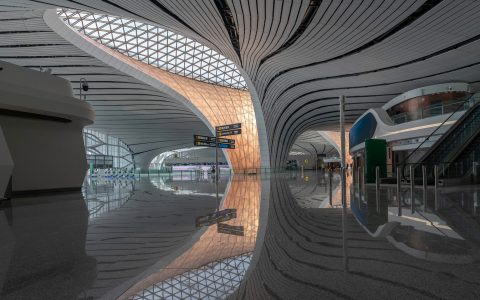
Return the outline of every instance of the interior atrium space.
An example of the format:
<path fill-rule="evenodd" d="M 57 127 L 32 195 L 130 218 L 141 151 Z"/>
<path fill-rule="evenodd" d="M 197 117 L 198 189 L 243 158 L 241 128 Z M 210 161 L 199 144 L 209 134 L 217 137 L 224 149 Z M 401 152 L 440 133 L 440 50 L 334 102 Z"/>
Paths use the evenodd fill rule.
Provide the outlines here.
<path fill-rule="evenodd" d="M 0 300 L 20 300 L 307 299 L 480 299 L 480 1 L 472 0 L 61 0 L 0 0 Z"/>

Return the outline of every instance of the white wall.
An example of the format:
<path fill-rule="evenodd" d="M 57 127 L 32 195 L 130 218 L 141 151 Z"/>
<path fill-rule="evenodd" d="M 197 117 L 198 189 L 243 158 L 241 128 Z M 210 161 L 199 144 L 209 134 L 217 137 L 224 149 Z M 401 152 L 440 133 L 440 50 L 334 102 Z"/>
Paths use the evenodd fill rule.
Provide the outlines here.
<path fill-rule="evenodd" d="M 81 187 L 87 168 L 86 158 L 82 136 L 82 126 L 78 124 L 54 122 L 54 121 L 30 119 L 6 116 L 0 116 L 0 124 L 3 129 L 14 163 L 12 179 L 12 191 L 22 191 Z"/>

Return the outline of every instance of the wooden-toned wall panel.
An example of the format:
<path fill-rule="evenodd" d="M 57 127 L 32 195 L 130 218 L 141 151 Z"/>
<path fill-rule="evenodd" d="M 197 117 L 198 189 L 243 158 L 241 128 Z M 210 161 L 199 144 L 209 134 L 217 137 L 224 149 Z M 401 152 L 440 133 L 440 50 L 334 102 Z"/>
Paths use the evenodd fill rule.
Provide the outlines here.
<path fill-rule="evenodd" d="M 236 172 L 242 172 L 260 168 L 260 151 L 257 126 L 251 97 L 248 91 L 230 88 L 198 81 L 193 79 L 188 78 L 157 68 L 122 54 L 116 51 L 102 45 L 90 39 L 95 44 L 111 55 L 120 59 L 131 66 L 156 79 L 184 97 L 195 107 L 199 110 L 208 121 L 212 127 L 226 124 L 237 123 L 242 123 L 242 134 L 228 137 L 236 140 L 236 149 L 232 150 L 224 150 L 230 160 L 232 169 Z M 193 135 L 192 137 L 192 147 L 193 145 Z"/>

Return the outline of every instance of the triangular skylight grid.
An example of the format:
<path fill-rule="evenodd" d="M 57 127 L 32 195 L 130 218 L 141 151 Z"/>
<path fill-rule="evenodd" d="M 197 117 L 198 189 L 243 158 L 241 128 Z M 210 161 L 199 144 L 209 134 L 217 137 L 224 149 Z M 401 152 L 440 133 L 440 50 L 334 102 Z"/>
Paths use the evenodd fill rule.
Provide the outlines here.
<path fill-rule="evenodd" d="M 234 63 L 212 50 L 192 40 L 162 28 L 132 20 L 106 15 L 102 15 L 75 10 L 63 9 L 58 9 L 58 14 L 67 24 L 98 42 L 123 54 L 167 71 L 197 80 L 228 87 L 245 90 L 247 86 L 240 73 Z"/>
<path fill-rule="evenodd" d="M 134 300 L 149 300 L 172 299 L 224 299 L 233 293 L 239 286 L 251 262 L 252 256 L 252 252 L 209 263 L 197 269 L 194 269 L 161 282 L 154 284 L 131 298 Z"/>

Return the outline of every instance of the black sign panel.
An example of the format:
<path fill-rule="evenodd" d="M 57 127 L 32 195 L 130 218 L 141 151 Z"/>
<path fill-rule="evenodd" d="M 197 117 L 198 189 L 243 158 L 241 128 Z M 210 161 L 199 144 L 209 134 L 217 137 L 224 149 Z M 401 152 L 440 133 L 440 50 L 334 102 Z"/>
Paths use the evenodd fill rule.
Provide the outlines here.
<path fill-rule="evenodd" d="M 234 226 L 222 223 L 218 223 L 217 226 L 217 232 L 227 234 L 240 236 L 244 236 L 244 226 Z"/>
<path fill-rule="evenodd" d="M 197 146 L 214 147 L 216 147 L 217 144 L 214 142 L 208 142 L 204 141 L 194 140 L 194 145 Z"/>
<path fill-rule="evenodd" d="M 198 141 L 211 142 L 215 143 L 216 142 L 216 138 L 215 137 L 199 135 L 194 135 L 194 141 Z"/>
<path fill-rule="evenodd" d="M 230 144 L 234 145 L 235 144 L 235 140 L 231 139 L 221 138 L 217 138 L 217 142 L 219 143 L 226 144 Z"/>
<path fill-rule="evenodd" d="M 234 123 L 236 124 L 231 124 L 219 126 L 216 126 L 216 131 L 223 131 L 227 130 L 240 129 L 241 127 L 241 123 Z"/>
<path fill-rule="evenodd" d="M 219 143 L 227 144 L 231 144 L 233 145 L 235 144 L 235 140 L 231 139 L 221 138 L 217 138 L 209 136 L 195 135 L 194 134 L 194 139 L 195 143 L 197 141 L 203 142 L 214 143 L 217 141 Z"/>
<path fill-rule="evenodd" d="M 220 136 L 224 136 L 237 135 L 242 133 L 241 129 L 233 129 L 231 130 L 217 131 L 217 136 L 222 137 Z"/>
<path fill-rule="evenodd" d="M 218 146 L 218 148 L 223 149 L 235 149 L 235 145 L 233 144 L 226 144 L 222 143 L 208 142 L 195 140 L 194 142 L 194 146 L 214 147 Z"/>
<path fill-rule="evenodd" d="M 196 227 L 209 226 L 220 222 L 224 222 L 233 219 L 237 217 L 237 210 L 235 209 L 224 209 L 224 210 L 209 214 L 205 216 L 201 216 L 196 218 Z"/>

